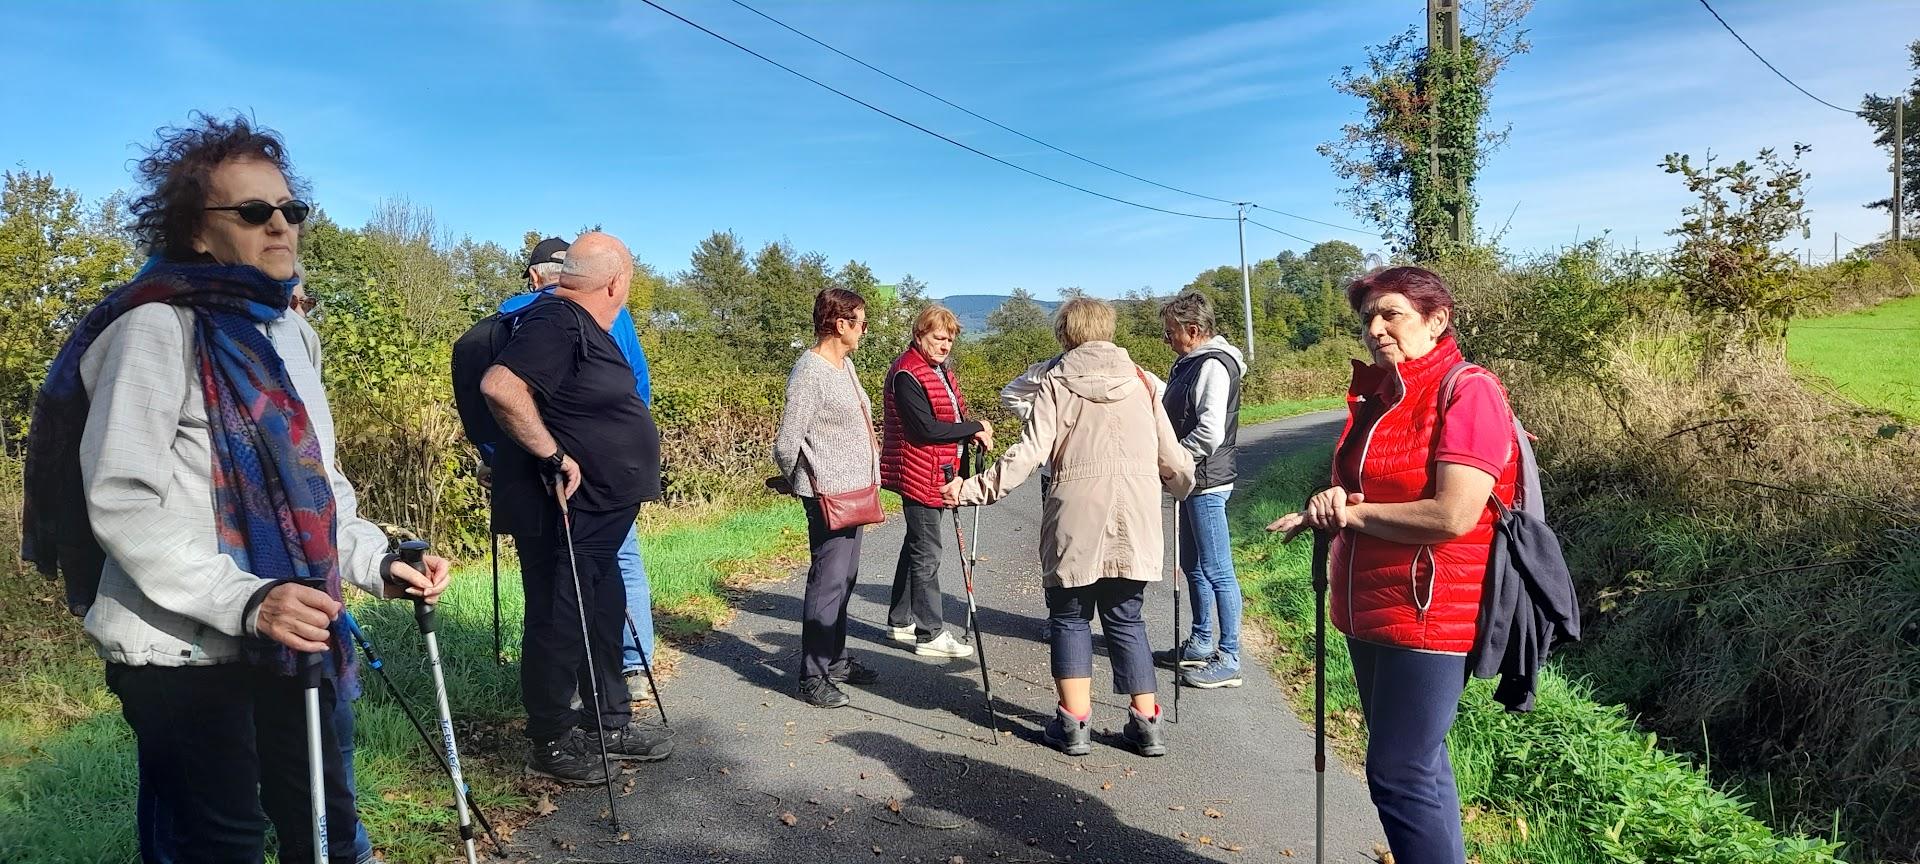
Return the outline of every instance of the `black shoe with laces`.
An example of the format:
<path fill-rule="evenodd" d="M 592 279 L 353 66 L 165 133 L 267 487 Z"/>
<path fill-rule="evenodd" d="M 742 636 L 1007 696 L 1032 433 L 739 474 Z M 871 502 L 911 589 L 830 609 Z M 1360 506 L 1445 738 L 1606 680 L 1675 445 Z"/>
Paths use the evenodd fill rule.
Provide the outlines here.
<path fill-rule="evenodd" d="M 857 685 L 868 685 L 877 682 L 880 676 L 877 671 L 850 658 L 843 664 L 837 664 L 830 668 L 827 678 L 835 682 L 841 682 Z"/>
<path fill-rule="evenodd" d="M 604 731 L 609 758 L 620 760 L 650 762 L 663 760 L 669 757 L 674 749 L 674 741 L 671 732 L 634 723 L 625 727 Z M 589 734 L 585 743 L 586 750 L 597 758 L 599 742 L 597 738 Z"/>
<path fill-rule="evenodd" d="M 849 704 L 850 700 L 827 676 L 813 676 L 801 679 L 799 691 L 800 698 L 815 707 L 828 708 L 838 708 Z"/>
<path fill-rule="evenodd" d="M 526 773 L 576 785 L 589 785 L 604 782 L 607 776 L 606 766 L 602 763 L 596 743 L 589 754 L 587 737 L 575 728 L 560 738 L 552 741 L 535 743 L 530 752 L 526 765 Z"/>

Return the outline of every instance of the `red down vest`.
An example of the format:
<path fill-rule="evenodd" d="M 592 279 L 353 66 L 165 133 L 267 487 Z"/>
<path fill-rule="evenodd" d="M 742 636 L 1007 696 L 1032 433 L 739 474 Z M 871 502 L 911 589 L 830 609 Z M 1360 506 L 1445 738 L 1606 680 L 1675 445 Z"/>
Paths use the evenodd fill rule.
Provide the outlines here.
<path fill-rule="evenodd" d="M 896 402 L 894 383 L 899 372 L 909 372 L 926 392 L 937 421 L 958 423 L 967 408 L 951 369 L 946 370 L 952 391 L 916 347 L 909 346 L 888 370 L 883 387 L 883 421 L 881 459 L 882 487 L 924 506 L 943 507 L 940 489 L 945 482 L 941 467 L 951 465 L 958 471 L 961 443 L 921 444 L 908 441 Z"/>
<path fill-rule="evenodd" d="M 1416 546 L 1397 543 L 1349 530 L 1337 533 L 1329 559 L 1333 624 L 1345 634 L 1367 642 L 1431 652 L 1465 655 L 1473 648 L 1497 514 L 1489 502 L 1472 532 L 1450 542 Z M 1358 488 L 1346 486 L 1348 492 L 1361 491 L 1369 503 L 1413 502 L 1435 495 L 1434 451 L 1438 445 L 1439 391 L 1447 372 L 1463 359 L 1455 340 L 1447 335 L 1429 354 L 1386 370 L 1356 361 L 1353 384 L 1348 395 L 1349 417 L 1336 454 L 1351 446 L 1360 447 Z M 1510 450 L 1507 464 L 1496 480 L 1494 494 L 1510 505 L 1514 498 L 1519 465 Z M 1369 400 L 1384 400 L 1387 408 L 1370 430 L 1356 427 L 1356 421 L 1368 415 L 1361 407 Z M 1395 400 L 1396 375 L 1404 385 L 1404 395 Z M 1336 455 L 1334 483 L 1341 484 L 1339 459 Z"/>

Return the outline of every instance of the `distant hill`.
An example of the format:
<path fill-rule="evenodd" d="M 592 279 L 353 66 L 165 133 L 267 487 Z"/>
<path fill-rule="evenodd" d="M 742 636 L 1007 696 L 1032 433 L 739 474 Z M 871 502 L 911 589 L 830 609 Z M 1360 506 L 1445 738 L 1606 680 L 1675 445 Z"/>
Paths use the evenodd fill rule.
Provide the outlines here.
<path fill-rule="evenodd" d="M 986 332 L 988 316 L 1007 300 L 1011 299 L 1010 295 L 954 295 L 937 300 L 954 312 L 960 321 L 964 332 L 971 336 Z M 1035 299 L 1036 303 L 1050 315 L 1059 306 L 1061 302 Z"/>

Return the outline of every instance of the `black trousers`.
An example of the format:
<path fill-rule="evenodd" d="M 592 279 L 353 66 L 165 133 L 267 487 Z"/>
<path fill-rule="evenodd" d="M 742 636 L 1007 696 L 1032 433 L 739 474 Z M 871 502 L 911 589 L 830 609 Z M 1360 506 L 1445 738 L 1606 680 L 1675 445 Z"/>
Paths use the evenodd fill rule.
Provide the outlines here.
<path fill-rule="evenodd" d="M 942 555 L 941 521 L 951 512 L 942 508 L 928 507 L 909 500 L 903 500 L 902 514 L 906 524 L 906 535 L 895 570 L 888 620 L 890 627 L 914 626 L 921 641 L 928 641 L 944 630 L 943 601 L 939 580 Z"/>
<path fill-rule="evenodd" d="M 282 862 L 310 861 L 313 852 L 303 690 L 300 678 L 278 676 L 245 664 L 181 667 L 110 665 L 106 666 L 106 683 L 122 702 L 123 714 L 135 733 L 142 781 L 154 798 L 154 811 L 166 814 L 167 826 L 148 826 L 169 835 L 169 847 L 176 861 L 198 864 L 257 864 L 264 859 L 268 821 L 275 827 Z M 354 863 L 357 820 L 352 785 L 330 758 L 325 775 L 329 859 L 337 864 Z M 322 752 L 338 753 L 337 725 L 332 719 L 333 681 L 322 681 Z"/>
<path fill-rule="evenodd" d="M 835 531 L 828 529 L 817 498 L 802 497 L 808 525 L 811 559 L 803 601 L 801 677 L 826 676 L 835 667 L 851 658 L 846 648 L 847 610 L 851 597 L 851 589 L 857 579 L 861 542 L 861 529 L 856 527 Z"/>
<path fill-rule="evenodd" d="M 626 610 L 625 589 L 616 557 L 639 509 L 635 506 L 611 512 L 571 511 L 572 556 L 557 507 L 548 505 L 551 524 L 537 535 L 514 535 L 520 555 L 525 602 L 521 672 L 522 701 L 528 717 L 526 736 L 539 743 L 555 740 L 592 720 L 592 692 L 586 660 L 590 649 L 600 697 L 598 728 L 623 728 L 631 722 L 630 694 L 621 675 L 621 652 Z M 585 611 L 588 642 L 582 643 L 581 609 Z M 575 578 L 569 562 L 577 563 L 580 595 L 575 595 Z M 577 694 L 583 709 L 571 707 Z"/>

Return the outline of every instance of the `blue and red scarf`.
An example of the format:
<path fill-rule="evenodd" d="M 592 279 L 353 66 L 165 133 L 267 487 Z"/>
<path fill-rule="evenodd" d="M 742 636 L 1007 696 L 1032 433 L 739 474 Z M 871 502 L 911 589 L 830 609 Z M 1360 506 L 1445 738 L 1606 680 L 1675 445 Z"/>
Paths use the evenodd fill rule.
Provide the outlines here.
<path fill-rule="evenodd" d="M 79 466 L 79 445 L 90 405 L 80 374 L 80 359 L 103 331 L 123 314 L 145 303 L 160 302 L 193 309 L 192 345 L 211 429 L 212 473 L 219 549 L 243 570 L 268 581 L 297 580 L 324 587 L 330 597 L 341 599 L 340 574 L 336 554 L 336 511 L 318 437 L 272 342 L 257 325 L 279 318 L 287 309 L 293 283 L 271 279 L 254 267 L 163 261 L 155 258 L 126 285 L 110 293 L 81 321 L 54 360 L 36 401 L 26 455 L 23 556 L 47 575 L 64 574 L 69 609 L 82 616 L 95 599 L 105 556 L 90 528 Z M 298 667 L 292 650 L 260 638 L 248 645 L 249 661 L 291 675 Z M 332 639 L 335 673 L 351 675 L 351 655 L 337 621 Z"/>

